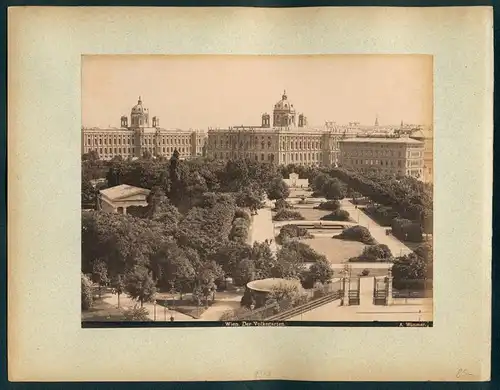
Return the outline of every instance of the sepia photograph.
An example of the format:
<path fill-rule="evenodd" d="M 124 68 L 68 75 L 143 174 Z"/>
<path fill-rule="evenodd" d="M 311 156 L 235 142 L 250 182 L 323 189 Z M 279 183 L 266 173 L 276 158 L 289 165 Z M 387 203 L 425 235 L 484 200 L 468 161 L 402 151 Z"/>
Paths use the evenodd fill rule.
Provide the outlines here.
<path fill-rule="evenodd" d="M 433 192 L 432 55 L 224 56 L 105 56 L 82 56 L 82 188 L 82 252 L 81 297 L 82 326 L 119 326 L 131 322 L 194 325 L 236 326 L 325 325 L 360 323 L 432 326 L 433 310 Z"/>
<path fill-rule="evenodd" d="M 489 7 L 348 7 L 10 7 L 8 11 L 8 116 L 7 325 L 8 380 L 14 382 L 206 382 L 257 381 L 422 381 L 485 382 L 491 377 L 491 251 L 493 152 L 493 9 Z"/>

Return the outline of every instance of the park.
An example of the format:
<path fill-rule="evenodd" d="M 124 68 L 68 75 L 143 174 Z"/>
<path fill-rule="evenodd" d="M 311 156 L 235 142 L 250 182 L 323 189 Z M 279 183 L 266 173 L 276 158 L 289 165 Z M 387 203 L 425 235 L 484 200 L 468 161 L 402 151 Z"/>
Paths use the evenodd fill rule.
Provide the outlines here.
<path fill-rule="evenodd" d="M 362 177 L 356 172 L 347 172 L 341 169 L 275 165 L 243 160 L 223 162 L 212 160 L 179 161 L 174 154 L 170 160 L 153 159 L 149 157 L 132 162 L 119 159 L 108 162 L 89 160 L 82 162 L 82 204 L 98 200 L 100 190 L 124 184 L 149 190 L 146 207 L 129 207 L 126 215 L 95 210 L 82 211 L 82 321 L 217 321 L 258 319 L 263 320 L 350 321 L 412 321 L 432 319 L 432 227 L 428 227 L 433 202 L 421 194 L 430 189 L 407 178 Z M 398 191 L 415 191 L 417 203 L 398 208 L 397 192 L 384 190 L 389 184 Z M 389 221 L 383 221 L 373 212 L 390 205 L 401 214 Z M 275 281 L 263 298 L 250 287 L 260 280 Z M 297 170 L 301 179 L 301 187 L 287 186 L 286 178 Z M 90 181 L 104 177 L 106 182 L 94 187 Z M 406 240 L 411 232 L 417 238 L 411 242 Z M 384 188 L 377 180 L 388 182 Z M 418 224 L 420 235 L 414 233 Z M 291 279 L 301 283 L 288 284 Z M 408 200 L 408 194 L 398 195 Z"/>

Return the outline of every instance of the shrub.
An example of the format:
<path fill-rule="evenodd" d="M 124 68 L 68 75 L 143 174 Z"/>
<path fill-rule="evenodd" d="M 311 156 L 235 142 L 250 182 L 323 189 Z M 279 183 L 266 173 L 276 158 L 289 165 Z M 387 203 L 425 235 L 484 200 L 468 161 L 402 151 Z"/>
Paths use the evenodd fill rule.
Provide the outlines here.
<path fill-rule="evenodd" d="M 251 313 L 251 310 L 245 307 L 240 307 L 240 308 L 232 310 L 228 310 L 224 312 L 221 316 L 219 320 L 222 321 L 227 321 L 236 320 L 247 315 Z"/>
<path fill-rule="evenodd" d="M 281 310 L 285 310 L 291 307 L 299 302 L 304 294 L 302 289 L 299 285 L 291 284 L 287 284 L 283 283 L 272 288 L 269 294 L 269 299 L 274 299 L 278 304 Z"/>
<path fill-rule="evenodd" d="M 307 229 L 296 225 L 293 225 L 289 224 L 291 225 L 286 225 L 282 227 L 278 236 L 277 237 L 280 242 L 283 243 L 292 238 L 309 238 L 313 236 L 308 232 L 308 230 Z"/>
<path fill-rule="evenodd" d="M 378 244 L 376 245 L 371 245 L 364 248 L 363 252 L 360 256 L 349 259 L 350 262 L 387 262 L 392 260 L 392 254 L 390 250 L 387 245 L 383 244 Z"/>
<path fill-rule="evenodd" d="M 335 211 L 339 209 L 340 209 L 340 202 L 337 200 L 331 200 L 329 201 L 320 203 L 319 205 L 314 208 L 316 209 L 327 210 L 331 211 Z"/>
<path fill-rule="evenodd" d="M 275 201 L 275 210 L 278 211 L 282 209 L 288 209 L 292 208 L 292 207 L 289 202 L 288 202 L 284 199 L 279 199 Z"/>
<path fill-rule="evenodd" d="M 339 235 L 332 237 L 338 239 L 343 239 L 347 240 L 358 241 L 368 245 L 374 245 L 377 243 L 367 228 L 359 225 L 357 225 L 346 229 Z"/>
<path fill-rule="evenodd" d="M 320 218 L 321 220 L 330 221 L 349 221 L 350 216 L 348 212 L 344 210 L 336 210 L 331 213 Z"/>
<path fill-rule="evenodd" d="M 287 209 L 280 209 L 273 218 L 275 221 L 296 220 L 302 220 L 306 219 L 299 213 L 301 212 L 294 211 Z"/>
<path fill-rule="evenodd" d="M 150 320 L 148 314 L 149 313 L 147 309 L 143 307 L 139 307 L 135 306 L 125 311 L 124 312 L 124 316 L 127 321 L 148 321 Z"/>

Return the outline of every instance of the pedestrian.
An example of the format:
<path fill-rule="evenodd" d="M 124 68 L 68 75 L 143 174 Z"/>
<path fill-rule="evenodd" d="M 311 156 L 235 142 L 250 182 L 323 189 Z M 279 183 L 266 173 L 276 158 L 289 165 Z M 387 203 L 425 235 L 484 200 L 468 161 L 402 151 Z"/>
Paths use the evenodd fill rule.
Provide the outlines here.
<path fill-rule="evenodd" d="M 170 321 L 173 322 L 174 320 L 174 318 L 172 314 L 170 317 Z"/>

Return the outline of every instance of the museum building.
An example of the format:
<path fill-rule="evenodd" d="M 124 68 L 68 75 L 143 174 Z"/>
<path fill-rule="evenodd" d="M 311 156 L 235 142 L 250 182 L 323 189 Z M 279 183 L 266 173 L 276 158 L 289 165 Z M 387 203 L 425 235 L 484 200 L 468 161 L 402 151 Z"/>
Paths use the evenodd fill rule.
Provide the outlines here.
<path fill-rule="evenodd" d="M 238 158 L 246 158 L 264 162 L 272 162 L 278 164 L 288 164 L 309 165 L 313 166 L 337 164 L 339 156 L 339 140 L 349 135 L 339 130 L 336 126 L 326 126 L 320 129 L 308 127 L 307 117 L 303 113 L 297 114 L 296 109 L 289 99 L 285 91 L 279 101 L 274 105 L 273 114 L 263 113 L 261 117 L 261 126 L 235 126 L 224 129 L 208 129 L 207 156 L 222 160 L 228 160 Z"/>
<path fill-rule="evenodd" d="M 130 115 L 130 125 L 127 116 L 121 116 L 121 128 L 82 128 L 82 154 L 96 151 L 100 159 L 109 160 L 116 156 L 121 156 L 125 158 L 137 158 L 143 156 L 146 151 L 154 156 L 170 156 L 176 148 L 181 158 L 185 159 L 198 156 L 202 156 L 206 139 L 206 132 L 198 130 L 164 129 L 160 127 L 160 119 L 156 116 L 150 118 L 148 108 L 144 107 L 140 96 L 137 103 L 132 107 Z"/>

